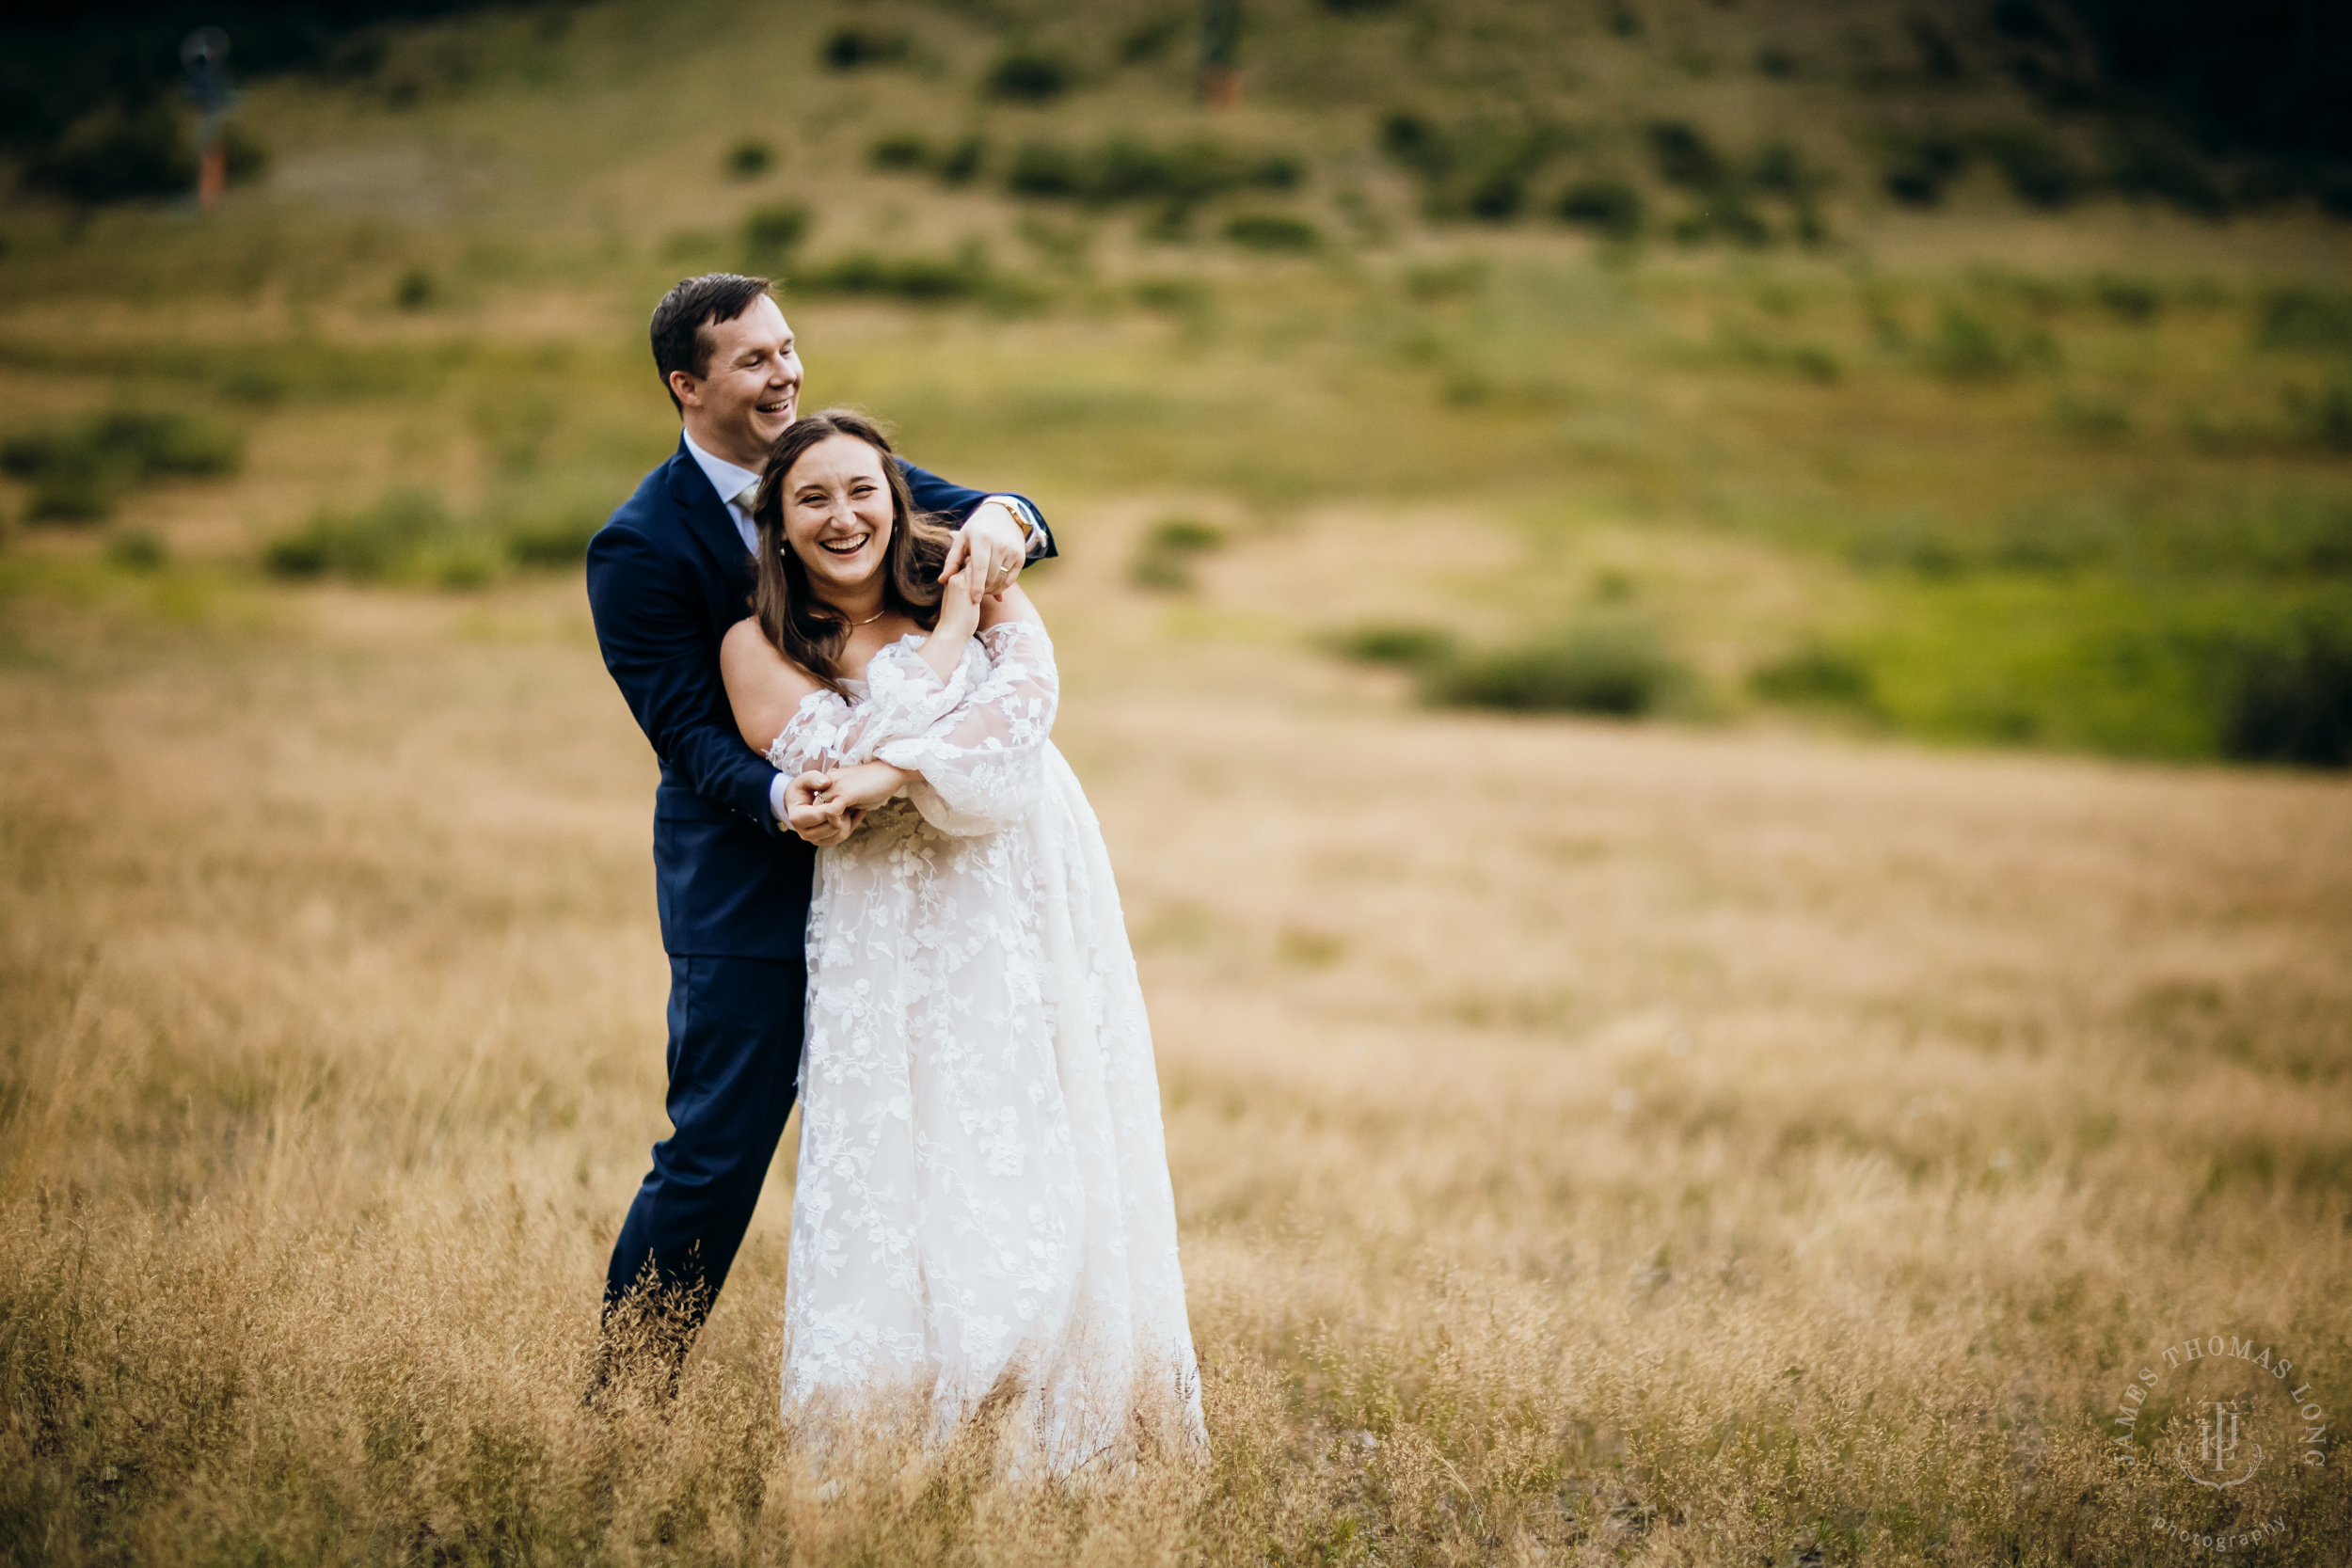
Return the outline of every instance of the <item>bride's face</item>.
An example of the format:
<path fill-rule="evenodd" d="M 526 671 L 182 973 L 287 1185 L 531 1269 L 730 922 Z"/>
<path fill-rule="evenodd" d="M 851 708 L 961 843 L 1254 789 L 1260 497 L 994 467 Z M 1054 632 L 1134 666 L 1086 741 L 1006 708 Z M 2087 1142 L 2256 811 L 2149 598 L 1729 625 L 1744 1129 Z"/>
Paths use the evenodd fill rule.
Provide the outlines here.
<path fill-rule="evenodd" d="M 803 563 L 815 592 L 857 590 L 867 586 L 884 567 L 894 517 L 893 496 L 882 466 L 885 459 L 875 448 L 850 436 L 833 436 L 812 447 L 800 457 L 787 473 L 783 497 L 783 527 L 787 544 Z"/>

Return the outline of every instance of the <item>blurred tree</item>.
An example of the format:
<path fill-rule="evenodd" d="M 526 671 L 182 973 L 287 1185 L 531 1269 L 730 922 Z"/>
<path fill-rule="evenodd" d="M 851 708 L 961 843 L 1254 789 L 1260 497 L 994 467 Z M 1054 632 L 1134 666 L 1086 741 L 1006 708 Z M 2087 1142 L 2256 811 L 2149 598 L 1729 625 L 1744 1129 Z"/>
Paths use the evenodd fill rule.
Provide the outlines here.
<path fill-rule="evenodd" d="M 2065 9 L 2086 33 L 2100 73 L 2113 84 L 2151 95 L 2189 120 L 2207 138 L 2250 150 L 2329 159 L 2352 159 L 2352 7 L 2339 0 L 2061 0 Z M 2012 26 L 2030 26 L 2031 0 L 2004 0 L 1998 17 Z"/>

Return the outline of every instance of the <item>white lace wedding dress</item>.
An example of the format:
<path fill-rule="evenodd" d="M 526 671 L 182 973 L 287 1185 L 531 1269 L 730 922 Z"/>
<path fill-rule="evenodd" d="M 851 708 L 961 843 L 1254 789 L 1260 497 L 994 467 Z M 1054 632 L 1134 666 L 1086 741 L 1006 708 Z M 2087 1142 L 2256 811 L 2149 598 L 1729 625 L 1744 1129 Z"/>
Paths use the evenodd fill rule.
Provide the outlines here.
<path fill-rule="evenodd" d="M 808 929 L 810 981 L 801 1101 L 803 1119 L 787 1272 L 782 1406 L 818 1449 L 897 1396 L 927 1395 L 935 1435 L 950 1433 L 987 1402 L 1056 1474 L 1125 1461 L 1144 1443 L 1206 1451 L 1148 1022 L 1102 832 L 1073 774 L 1049 738 L 1058 695 L 1051 641 L 1041 626 L 1015 621 L 980 633 L 946 683 L 921 659 L 914 635 L 876 655 L 850 702 L 825 690 L 808 696 L 768 753 L 784 773 L 879 759 L 921 775 L 904 796 L 872 811 L 850 840 L 820 850 Z"/>

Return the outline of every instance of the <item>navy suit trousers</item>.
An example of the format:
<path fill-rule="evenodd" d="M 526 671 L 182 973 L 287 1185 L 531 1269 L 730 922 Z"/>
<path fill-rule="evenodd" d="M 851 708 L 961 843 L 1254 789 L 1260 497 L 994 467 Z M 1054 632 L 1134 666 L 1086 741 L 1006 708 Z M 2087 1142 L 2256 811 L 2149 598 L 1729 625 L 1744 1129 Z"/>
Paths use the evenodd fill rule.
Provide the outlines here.
<path fill-rule="evenodd" d="M 610 1261 L 605 1299 L 608 1310 L 652 1268 L 650 1284 L 681 1293 L 691 1322 L 698 1322 L 724 1282 L 748 1227 L 786 1121 L 793 1106 L 803 1038 L 805 966 L 753 958 L 674 955 L 668 1011 L 668 1110 L 675 1132 L 653 1148 L 653 1165 L 631 1204 Z"/>

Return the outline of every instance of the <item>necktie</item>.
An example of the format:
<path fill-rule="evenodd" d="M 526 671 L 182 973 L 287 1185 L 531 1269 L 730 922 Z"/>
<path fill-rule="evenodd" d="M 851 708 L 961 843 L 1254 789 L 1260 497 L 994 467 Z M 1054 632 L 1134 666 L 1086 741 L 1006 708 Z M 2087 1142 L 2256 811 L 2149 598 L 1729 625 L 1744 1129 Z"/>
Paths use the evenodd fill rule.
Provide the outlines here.
<path fill-rule="evenodd" d="M 759 483 L 755 481 L 746 486 L 732 499 L 732 504 L 740 510 L 747 518 L 751 515 L 759 490 Z"/>

